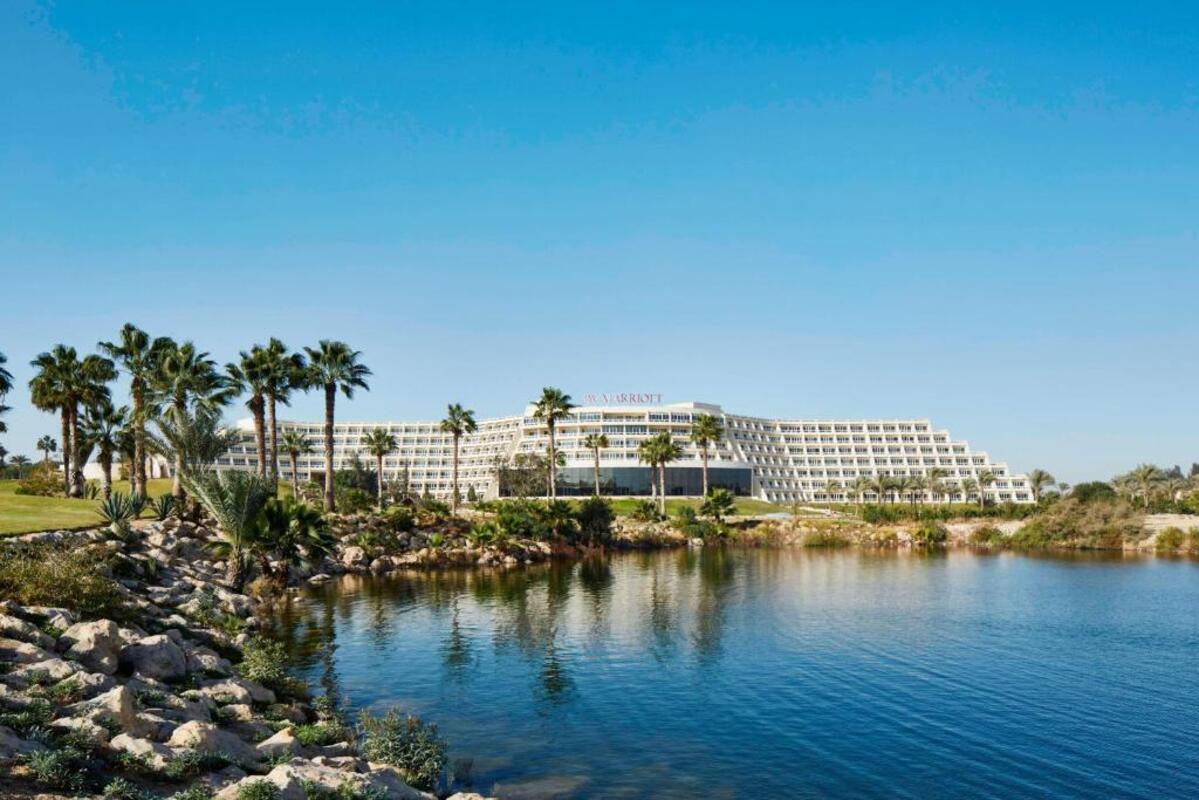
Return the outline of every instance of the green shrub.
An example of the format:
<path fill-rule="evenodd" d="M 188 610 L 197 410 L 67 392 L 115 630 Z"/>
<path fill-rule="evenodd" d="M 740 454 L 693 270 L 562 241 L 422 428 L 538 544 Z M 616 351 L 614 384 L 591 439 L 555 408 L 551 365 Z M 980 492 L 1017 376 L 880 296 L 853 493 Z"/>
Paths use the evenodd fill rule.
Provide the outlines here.
<path fill-rule="evenodd" d="M 414 528 L 416 523 L 416 519 L 412 510 L 405 506 L 397 505 L 388 509 L 385 514 L 385 518 L 391 530 L 398 533 L 411 532 Z"/>
<path fill-rule="evenodd" d="M 79 748 L 69 745 L 30 754 L 27 759 L 26 763 L 37 782 L 54 789 L 60 789 L 78 792 L 83 790 L 88 781 L 86 768 L 87 762 L 86 754 Z"/>
<path fill-rule="evenodd" d="M 1078 484 L 1073 487 L 1068 498 L 1082 504 L 1100 501 L 1114 501 L 1118 495 L 1115 490 L 1109 483 L 1097 481 Z"/>
<path fill-rule="evenodd" d="M 63 479 L 52 466 L 45 464 L 39 464 L 24 478 L 19 481 L 15 493 L 19 495 L 45 496 L 49 497 L 59 495 L 63 490 Z"/>
<path fill-rule="evenodd" d="M 356 783 L 347 778 L 335 789 L 329 789 L 317 784 L 307 781 L 301 782 L 301 788 L 305 795 L 305 800 L 386 800 L 386 793 L 368 784 Z"/>
<path fill-rule="evenodd" d="M 581 539 L 593 545 L 605 543 L 611 539 L 611 527 L 615 517 L 611 503 L 604 498 L 592 496 L 580 502 L 575 513 Z"/>
<path fill-rule="evenodd" d="M 988 546 L 993 547 L 1006 545 L 1008 539 L 996 526 L 986 525 L 976 529 L 971 532 L 969 539 L 970 544 L 978 546 Z"/>
<path fill-rule="evenodd" d="M 832 548 L 849 546 L 853 543 L 848 537 L 836 531 L 828 530 L 817 530 L 804 536 L 802 543 L 803 547 L 828 547 Z"/>
<path fill-rule="evenodd" d="M 246 782 L 240 785 L 237 791 L 236 800 L 277 800 L 280 796 L 280 788 L 272 782 L 264 779 L 259 779 Z"/>
<path fill-rule="evenodd" d="M 689 506 L 681 506 L 676 512 L 675 517 L 672 521 L 672 526 L 683 535 L 689 538 L 711 539 L 716 538 L 721 538 L 727 535 L 727 529 L 721 524 L 700 518 L 695 509 Z"/>
<path fill-rule="evenodd" d="M 54 710 L 49 702 L 42 698 L 36 698 L 19 710 L 11 710 L 0 712 L 0 724 L 11 729 L 24 736 L 44 727 L 56 716 Z"/>
<path fill-rule="evenodd" d="M 105 786 L 102 796 L 104 800 L 154 800 L 155 795 L 143 789 L 124 778 L 115 777 Z"/>
<path fill-rule="evenodd" d="M 36 605 L 65 608 L 87 618 L 113 616 L 123 603 L 117 583 L 103 573 L 107 561 L 88 548 L 28 543 L 0 544 L 0 596 L 23 605 Z"/>
<path fill-rule="evenodd" d="M 160 771 L 162 776 L 170 780 L 181 780 L 198 775 L 202 773 L 220 769 L 234 762 L 232 758 L 224 754 L 207 752 L 191 749 L 178 751 L 166 761 Z"/>
<path fill-rule="evenodd" d="M 916 527 L 912 534 L 912 541 L 923 546 L 934 546 L 941 545 L 948 541 L 949 533 L 945 526 L 935 521 L 927 520 Z"/>
<path fill-rule="evenodd" d="M 253 636 L 243 647 L 243 660 L 236 668 L 243 677 L 257 682 L 278 693 L 288 695 L 303 693 L 303 684 L 288 674 L 288 658 L 285 646 L 281 642 L 261 636 Z"/>
<path fill-rule="evenodd" d="M 296 726 L 294 732 L 297 739 L 303 746 L 325 746 L 348 740 L 349 732 L 340 723 L 333 721 L 323 721 L 313 724 L 308 724 Z"/>
<path fill-rule="evenodd" d="M 662 521 L 663 517 L 657 505 L 654 501 L 647 499 L 640 499 L 635 501 L 631 515 L 636 520 L 644 522 L 658 522 Z"/>
<path fill-rule="evenodd" d="M 447 762 L 447 745 L 439 736 L 435 725 L 425 723 L 415 716 L 404 716 L 394 707 L 381 716 L 375 716 L 365 709 L 361 711 L 358 720 L 359 747 L 361 755 L 369 761 L 384 763 L 398 768 L 412 785 L 425 789 L 433 789 L 438 783 Z"/>
<path fill-rule="evenodd" d="M 185 789 L 170 796 L 169 800 L 210 800 L 215 795 L 212 789 L 202 784 L 196 784 Z"/>
<path fill-rule="evenodd" d="M 731 515 L 735 512 L 735 497 L 729 490 L 722 488 L 713 488 L 705 498 L 701 506 L 701 515 L 713 518 L 717 524 L 722 523 L 724 518 Z"/>

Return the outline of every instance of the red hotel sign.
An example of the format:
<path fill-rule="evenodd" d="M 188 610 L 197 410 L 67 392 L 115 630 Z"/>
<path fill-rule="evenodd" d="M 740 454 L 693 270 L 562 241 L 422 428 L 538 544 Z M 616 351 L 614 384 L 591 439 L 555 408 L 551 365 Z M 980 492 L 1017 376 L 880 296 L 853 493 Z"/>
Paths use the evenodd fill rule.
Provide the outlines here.
<path fill-rule="evenodd" d="M 595 393 L 582 395 L 583 405 L 652 405 L 661 404 L 663 396 L 661 393 L 649 392 L 636 392 L 632 393 Z"/>

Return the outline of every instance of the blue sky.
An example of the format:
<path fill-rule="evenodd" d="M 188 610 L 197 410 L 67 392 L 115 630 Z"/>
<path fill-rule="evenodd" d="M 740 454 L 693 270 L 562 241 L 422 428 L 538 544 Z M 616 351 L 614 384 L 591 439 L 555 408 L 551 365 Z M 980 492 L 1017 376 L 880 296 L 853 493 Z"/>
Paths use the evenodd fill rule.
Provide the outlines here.
<path fill-rule="evenodd" d="M 33 442 L 57 423 L 27 405 L 28 360 L 59 340 L 87 349 L 131 320 L 153 333 L 193 339 L 223 361 L 272 334 L 297 347 L 328 336 L 350 341 L 375 371 L 373 390 L 339 407 L 345 418 L 439 418 L 446 402 L 463 402 L 484 416 L 512 413 L 548 383 L 573 392 L 652 391 L 764 416 L 927 416 L 1020 470 L 1044 466 L 1064 479 L 1105 478 L 1139 461 L 1198 462 L 1199 343 L 1199 7 L 1189 4 L 910 4 L 470 4 L 16 3 L 0 4 L 0 343 L 22 388 L 9 397 L 7 450 L 34 455 Z M 315 395 L 295 404 L 295 417 L 319 413 Z"/>

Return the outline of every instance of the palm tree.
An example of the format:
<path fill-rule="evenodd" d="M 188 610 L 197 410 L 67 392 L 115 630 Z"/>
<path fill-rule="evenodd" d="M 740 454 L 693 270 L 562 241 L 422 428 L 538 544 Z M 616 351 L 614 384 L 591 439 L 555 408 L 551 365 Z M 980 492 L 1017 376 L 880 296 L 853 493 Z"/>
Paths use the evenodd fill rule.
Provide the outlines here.
<path fill-rule="evenodd" d="M 1149 507 L 1152 494 L 1156 487 L 1164 481 L 1164 474 L 1157 466 L 1149 464 L 1140 464 L 1128 474 L 1127 478 L 1135 488 L 1137 493 L 1142 497 L 1145 508 Z"/>
<path fill-rule="evenodd" d="M 10 462 L 17 470 L 17 477 L 19 478 L 23 477 L 23 469 L 31 463 L 29 458 L 23 455 L 19 454 L 11 457 Z"/>
<path fill-rule="evenodd" d="M 704 497 L 708 495 L 709 487 L 708 472 L 709 448 L 714 445 L 718 445 L 723 438 L 723 425 L 720 419 L 712 415 L 702 414 L 694 418 L 689 440 L 696 445 L 700 451 L 702 466 L 702 486 Z"/>
<path fill-rule="evenodd" d="M 296 353 L 289 353 L 285 344 L 273 336 L 261 353 L 262 366 L 265 376 L 265 393 L 267 404 L 267 414 L 270 433 L 270 453 L 271 477 L 277 481 L 279 474 L 279 443 L 276 410 L 278 404 L 289 405 L 291 395 L 293 391 L 306 389 L 307 365 L 303 355 Z"/>
<path fill-rule="evenodd" d="M 1071 488 L 1071 484 L 1064 482 L 1059 481 L 1056 485 L 1058 490 L 1061 497 L 1064 498 L 1069 494 Z"/>
<path fill-rule="evenodd" d="M 881 504 L 887 502 L 888 496 L 894 487 L 894 481 L 890 476 L 883 474 L 878 474 L 870 482 L 870 491 L 876 495 L 877 501 Z"/>
<path fill-rule="evenodd" d="M 594 458 L 594 492 L 596 497 L 600 496 L 600 451 L 609 447 L 609 441 L 604 433 L 593 433 L 586 436 L 583 441 L 583 446 L 591 450 Z"/>
<path fill-rule="evenodd" d="M 969 502 L 972 495 L 978 494 L 981 502 L 982 494 L 979 483 L 975 478 L 968 477 L 960 480 L 960 490 L 963 496 L 964 502 Z"/>
<path fill-rule="evenodd" d="M 106 400 L 98 405 L 89 406 L 86 410 L 83 427 L 84 435 L 98 451 L 97 459 L 102 471 L 102 486 L 104 499 L 112 497 L 112 472 L 113 456 L 118 450 L 120 432 L 129 422 L 129 407 L 125 406 L 115 408 L 110 401 Z"/>
<path fill-rule="evenodd" d="M 58 344 L 53 350 L 39 354 L 30 364 L 38 371 L 30 383 L 33 404 L 40 409 L 59 412 L 62 426 L 62 447 L 65 491 L 68 496 L 81 497 L 83 493 L 82 454 L 84 444 L 81 432 L 79 406 L 99 403 L 110 396 L 106 384 L 116 378 L 114 363 L 100 356 L 90 354 L 80 361 L 74 348 Z"/>
<path fill-rule="evenodd" d="M 944 493 L 944 480 L 948 475 L 947 471 L 939 467 L 932 467 L 926 471 L 925 476 L 927 487 L 935 503 Z"/>
<path fill-rule="evenodd" d="M 984 507 L 986 502 L 985 494 L 988 487 L 996 482 L 997 478 L 994 472 L 988 469 L 980 470 L 976 478 L 979 489 L 979 501 L 980 507 Z"/>
<path fill-rule="evenodd" d="M 263 347 L 254 344 L 249 353 L 241 350 L 239 362 L 226 364 L 226 368 L 231 384 L 239 394 L 244 392 L 250 394 L 245 406 L 251 412 L 254 428 L 258 475 L 265 478 L 267 474 L 267 454 L 265 432 L 265 411 L 266 403 L 265 394 L 268 380 Z"/>
<path fill-rule="evenodd" d="M 447 406 L 447 416 L 440 422 L 440 432 L 453 434 L 451 511 L 456 514 L 460 496 L 458 476 L 459 472 L 459 452 L 462 435 L 473 433 L 478 429 L 473 410 L 463 408 L 460 404 L 454 403 Z"/>
<path fill-rule="evenodd" d="M 650 463 L 651 471 L 656 464 L 658 470 L 659 478 L 659 504 L 660 512 L 665 516 L 665 470 L 667 464 L 679 460 L 683 455 L 683 450 L 673 439 L 669 431 L 664 431 L 641 443 L 638 449 L 639 458 Z"/>
<path fill-rule="evenodd" d="M 325 487 L 324 506 L 326 511 L 335 511 L 333 438 L 336 395 L 339 389 L 347 399 L 352 399 L 355 388 L 370 389 L 365 379 L 372 374 L 370 369 L 359 361 L 360 351 L 353 350 L 344 342 L 329 340 L 320 340 L 317 348 L 305 348 L 309 363 L 305 387 L 323 387 L 325 398 L 324 452 L 325 460 Z"/>
<path fill-rule="evenodd" d="M 548 459 L 548 495 L 551 499 L 556 497 L 557 452 L 555 438 L 555 428 L 558 420 L 566 418 L 575 406 L 572 402 L 571 397 L 559 389 L 552 387 L 544 387 L 540 397 L 534 403 L 534 418 L 545 421 L 548 429 L 550 457 Z"/>
<path fill-rule="evenodd" d="M 859 476 L 852 482 L 848 488 L 848 492 L 851 496 L 856 497 L 860 504 L 864 504 L 865 500 L 865 496 L 871 489 L 871 480 L 865 476 Z"/>
<path fill-rule="evenodd" d="M 284 432 L 281 441 L 282 448 L 288 455 L 290 460 L 293 497 L 299 499 L 298 466 L 298 459 L 300 455 L 305 455 L 313 452 L 311 441 L 301 432 L 297 430 L 289 430 Z"/>
<path fill-rule="evenodd" d="M 1056 483 L 1056 479 L 1048 472 L 1038 468 L 1028 473 L 1027 478 L 1030 489 L 1035 503 L 1039 503 L 1044 489 L 1046 487 Z"/>
<path fill-rule="evenodd" d="M 923 476 L 915 475 L 905 479 L 904 484 L 910 498 L 913 508 L 915 508 L 917 502 L 923 503 L 928 486 L 928 482 Z"/>
<path fill-rule="evenodd" d="M 377 427 L 364 436 L 362 441 L 364 447 L 369 454 L 375 457 L 376 462 L 377 503 L 379 512 L 383 510 L 384 496 L 383 461 L 385 456 L 397 449 L 397 443 L 395 437 L 386 428 Z"/>
<path fill-rule="evenodd" d="M 833 480 L 826 483 L 824 487 L 824 491 L 826 499 L 829 503 L 833 502 L 836 495 L 841 494 L 844 490 L 844 488 L 840 481 Z"/>
<path fill-rule="evenodd" d="M 287 586 L 290 569 L 293 565 L 316 562 L 332 553 L 337 541 L 329 532 L 327 522 L 318 509 L 296 500 L 280 501 L 272 497 L 266 503 L 245 544 L 258 558 L 262 575 L 272 578 L 280 588 Z M 275 556 L 276 566 L 272 572 L 269 556 Z"/>
<path fill-rule="evenodd" d="M 218 471 L 205 468 L 193 469 L 189 468 L 179 477 L 188 490 L 216 521 L 222 537 L 221 555 L 227 558 L 227 582 L 236 589 L 240 589 L 245 576 L 245 546 L 253 535 L 261 511 L 272 494 L 270 486 L 259 475 L 237 470 Z"/>
<path fill-rule="evenodd" d="M 48 464 L 50 459 L 50 453 L 58 451 L 58 442 L 52 437 L 48 435 L 43 435 L 37 442 L 36 446 L 38 450 L 42 451 L 44 455 L 43 459 L 43 463 Z"/>
<path fill-rule="evenodd" d="M 151 338 L 148 334 L 128 322 L 120 331 L 117 342 L 99 342 L 99 350 L 119 364 L 129 374 L 131 381 L 133 453 L 129 462 L 130 474 L 135 493 L 145 497 L 147 493 L 146 450 L 146 425 L 149 408 L 150 382 L 158 367 L 158 360 L 161 354 L 176 347 L 173 340 L 165 337 Z"/>
<path fill-rule="evenodd" d="M 0 353 L 0 401 L 2 401 L 9 391 L 11 391 L 13 384 L 13 379 L 12 375 L 4 366 L 7 362 L 7 358 L 4 353 Z M 9 407 L 0 402 L 0 415 L 2 415 L 11 409 Z M 7 432 L 7 424 L 0 420 L 0 433 Z"/>
<path fill-rule="evenodd" d="M 164 418 L 170 418 L 167 424 L 181 430 L 198 414 L 217 413 L 236 396 L 236 389 L 218 369 L 216 362 L 209 357 L 207 352 L 197 351 L 193 343 L 189 341 L 164 348 L 155 361 L 157 368 L 151 378 L 149 386 L 154 402 L 154 416 L 159 418 L 160 429 Z M 181 477 L 186 465 L 186 451 L 175 447 L 172 493 L 178 503 L 182 503 L 185 493 Z"/>

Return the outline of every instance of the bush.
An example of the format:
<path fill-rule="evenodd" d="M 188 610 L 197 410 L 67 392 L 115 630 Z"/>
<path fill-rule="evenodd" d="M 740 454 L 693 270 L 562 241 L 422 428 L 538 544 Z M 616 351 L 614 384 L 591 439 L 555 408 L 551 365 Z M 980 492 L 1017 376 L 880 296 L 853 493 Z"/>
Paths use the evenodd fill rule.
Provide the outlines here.
<path fill-rule="evenodd" d="M 996 526 L 986 525 L 972 531 L 969 538 L 970 544 L 978 546 L 1002 546 L 1006 544 L 1008 539 Z"/>
<path fill-rule="evenodd" d="M 435 725 L 425 723 L 415 716 L 402 716 L 394 706 L 381 716 L 375 716 L 365 709 L 361 711 L 358 720 L 359 747 L 361 755 L 369 761 L 384 763 L 398 768 L 412 785 L 424 789 L 435 789 L 447 762 L 447 745 L 439 736 Z"/>
<path fill-rule="evenodd" d="M 344 741 L 350 738 L 349 733 L 341 724 L 335 721 L 324 721 L 313 724 L 300 725 L 295 728 L 295 735 L 300 744 L 307 746 L 324 746 Z"/>
<path fill-rule="evenodd" d="M 280 796 L 280 788 L 272 782 L 265 779 L 258 779 L 242 783 L 237 790 L 236 800 L 277 800 Z"/>
<path fill-rule="evenodd" d="M 802 545 L 805 547 L 846 547 L 852 544 L 851 540 L 846 536 L 838 532 L 830 530 L 818 530 L 806 535 L 803 539 Z"/>
<path fill-rule="evenodd" d="M 52 466 L 43 463 L 34 467 L 30 473 L 18 483 L 15 493 L 19 495 L 46 496 L 55 496 L 63 493 L 63 479 Z"/>
<path fill-rule="evenodd" d="M 103 573 L 108 562 L 89 548 L 27 543 L 0 544 L 0 596 L 20 604 L 66 608 L 88 618 L 114 616 L 122 606 L 122 600 L 117 583 Z"/>
<path fill-rule="evenodd" d="M 214 794 L 212 789 L 202 784 L 196 784 L 185 789 L 170 796 L 169 800 L 211 800 Z"/>
<path fill-rule="evenodd" d="M 1078 484 L 1072 488 L 1068 498 L 1079 503 L 1089 503 L 1099 501 L 1114 501 L 1118 495 L 1115 490 L 1109 483 L 1096 481 Z"/>
<path fill-rule="evenodd" d="M 603 498 L 594 496 L 582 501 L 574 514 L 578 524 L 581 539 L 593 545 L 608 542 L 611 537 L 611 528 L 615 515 L 610 502 Z"/>
<path fill-rule="evenodd" d="M 1182 530 L 1176 527 L 1169 527 L 1158 533 L 1156 540 L 1156 549 L 1161 550 L 1178 550 L 1183 548 L 1187 540 L 1187 537 Z"/>
<path fill-rule="evenodd" d="M 635 501 L 631 516 L 638 521 L 647 522 L 658 522 L 662 521 L 663 517 L 654 501 L 645 499 Z"/>
<path fill-rule="evenodd" d="M 336 486 L 335 491 L 335 500 L 337 511 L 343 514 L 349 514 L 358 513 L 372 509 L 376 503 L 376 497 L 361 489 L 354 487 L 346 487 Z"/>
<path fill-rule="evenodd" d="M 385 517 L 390 528 L 393 532 L 400 533 L 409 532 L 414 529 L 416 522 L 415 516 L 410 508 L 403 506 L 393 506 L 386 511 Z"/>
<path fill-rule="evenodd" d="M 83 790 L 87 784 L 86 755 L 83 751 L 73 746 L 65 746 L 34 753 L 29 756 L 26 762 L 36 781 L 51 788 L 78 792 Z"/>
<path fill-rule="evenodd" d="M 682 506 L 676 512 L 675 517 L 672 521 L 672 526 L 683 535 L 689 538 L 699 538 L 704 539 L 724 537 L 727 532 L 723 525 L 706 520 L 700 519 L 695 509 L 689 506 Z"/>
<path fill-rule="evenodd" d="M 949 539 L 949 533 L 945 526 L 935 521 L 930 520 L 922 523 L 912 532 L 912 541 L 923 546 L 935 546 L 944 544 Z"/>
<path fill-rule="evenodd" d="M 154 800 L 155 795 L 141 788 L 124 778 L 118 777 L 113 779 L 106 785 L 102 795 L 103 800 Z"/>
<path fill-rule="evenodd" d="M 285 647 L 281 642 L 260 636 L 253 636 L 243 647 L 243 660 L 236 668 L 243 677 L 257 682 L 281 694 L 292 695 L 302 692 L 302 683 L 288 674 L 288 659 Z"/>
<path fill-rule="evenodd" d="M 701 514 L 714 519 L 718 524 L 723 522 L 724 517 L 732 515 L 735 511 L 735 497 L 729 490 L 722 488 L 715 488 L 710 491 L 708 495 L 703 501 L 701 508 Z"/>

